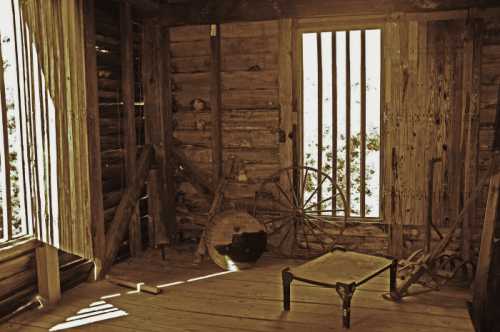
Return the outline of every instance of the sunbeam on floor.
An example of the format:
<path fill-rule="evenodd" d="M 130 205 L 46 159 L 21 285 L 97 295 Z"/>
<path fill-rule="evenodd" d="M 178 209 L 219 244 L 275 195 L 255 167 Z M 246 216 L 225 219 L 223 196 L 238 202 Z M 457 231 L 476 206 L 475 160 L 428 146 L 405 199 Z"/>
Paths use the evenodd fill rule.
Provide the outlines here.
<path fill-rule="evenodd" d="M 79 310 L 76 315 L 67 318 L 65 322 L 60 323 L 50 328 L 49 331 L 59 331 L 91 324 L 98 322 L 115 318 L 127 316 L 128 313 L 118 308 L 111 304 L 101 300 L 90 304 L 89 307 Z"/>

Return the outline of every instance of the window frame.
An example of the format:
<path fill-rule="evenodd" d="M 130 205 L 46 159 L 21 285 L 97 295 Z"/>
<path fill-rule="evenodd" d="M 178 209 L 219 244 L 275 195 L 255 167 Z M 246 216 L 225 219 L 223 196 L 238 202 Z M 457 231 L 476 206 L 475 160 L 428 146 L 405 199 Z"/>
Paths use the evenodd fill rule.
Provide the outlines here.
<path fill-rule="evenodd" d="M 384 126 L 385 100 L 385 29 L 387 17 L 383 15 L 376 15 L 361 19 L 354 17 L 331 17 L 307 19 L 298 19 L 294 21 L 293 38 L 293 65 L 295 98 L 294 103 L 296 114 L 297 129 L 296 134 L 297 147 L 295 147 L 298 165 L 304 165 L 304 137 L 303 132 L 304 128 L 303 81 L 304 77 L 303 72 L 303 54 L 302 35 L 306 33 L 316 33 L 344 31 L 378 29 L 381 31 L 380 78 L 380 138 L 379 163 L 380 167 L 379 178 L 379 212 L 377 217 L 362 216 L 352 216 L 350 215 L 346 218 L 348 221 L 372 223 L 377 222 L 381 223 L 384 222 L 384 185 L 382 168 L 385 164 L 384 148 L 385 144 L 385 130 Z M 340 217 L 333 217 L 334 220 L 342 220 L 345 218 Z M 346 200 L 351 200 L 347 196 Z"/>

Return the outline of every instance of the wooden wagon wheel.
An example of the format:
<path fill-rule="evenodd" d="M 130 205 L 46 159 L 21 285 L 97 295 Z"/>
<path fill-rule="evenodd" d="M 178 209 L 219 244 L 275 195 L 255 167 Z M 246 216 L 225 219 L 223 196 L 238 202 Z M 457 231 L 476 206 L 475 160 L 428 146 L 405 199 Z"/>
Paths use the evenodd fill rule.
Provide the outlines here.
<path fill-rule="evenodd" d="M 266 228 L 269 246 L 287 257 L 294 257 L 309 258 L 318 256 L 330 250 L 335 243 L 336 234 L 343 229 L 346 223 L 346 201 L 342 191 L 329 175 L 314 168 L 305 166 L 283 168 L 264 181 L 255 195 L 254 210 L 254 215 Z"/>

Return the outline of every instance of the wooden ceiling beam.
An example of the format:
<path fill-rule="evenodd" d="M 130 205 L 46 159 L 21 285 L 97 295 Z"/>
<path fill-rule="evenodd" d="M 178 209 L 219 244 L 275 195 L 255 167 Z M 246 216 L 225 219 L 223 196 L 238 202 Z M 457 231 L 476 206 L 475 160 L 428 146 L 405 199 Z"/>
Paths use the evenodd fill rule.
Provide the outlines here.
<path fill-rule="evenodd" d="M 161 7 L 161 24 L 170 26 L 194 24 L 209 24 L 242 21 L 258 21 L 285 18 L 298 18 L 354 15 L 359 16 L 398 13 L 426 13 L 474 8 L 478 9 L 498 6 L 498 0 L 380 0 L 375 2 L 371 0 L 255 0 L 199 0 L 185 3 L 163 3 Z"/>

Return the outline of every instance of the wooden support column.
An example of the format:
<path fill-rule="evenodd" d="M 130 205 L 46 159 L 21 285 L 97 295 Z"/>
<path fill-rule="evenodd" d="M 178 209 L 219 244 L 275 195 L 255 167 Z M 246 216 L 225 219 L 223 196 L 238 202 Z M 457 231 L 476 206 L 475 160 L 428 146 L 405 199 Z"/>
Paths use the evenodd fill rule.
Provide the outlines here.
<path fill-rule="evenodd" d="M 36 264 L 38 287 L 38 294 L 50 305 L 54 305 L 61 299 L 60 279 L 59 260 L 57 248 L 46 244 L 36 248 Z"/>
<path fill-rule="evenodd" d="M 221 42 L 220 31 L 220 26 L 217 24 L 212 24 L 210 31 L 210 48 L 211 52 L 210 57 L 211 61 L 210 70 L 210 99 L 212 128 L 212 144 L 213 166 L 213 181 L 214 188 L 223 175 L 222 154 L 222 129 L 221 116 L 222 112 L 221 91 L 221 83 L 220 46 Z"/>
<path fill-rule="evenodd" d="M 148 214 L 154 225 L 155 231 L 155 241 L 154 246 L 166 243 L 166 231 L 161 220 L 161 184 L 163 183 L 161 173 L 163 173 L 158 170 L 163 164 L 163 160 L 162 156 L 158 154 L 156 148 L 158 145 L 162 134 L 158 114 L 160 99 L 159 93 L 158 68 L 158 49 L 159 45 L 158 27 L 155 20 L 148 20 L 144 22 L 142 53 L 142 77 L 144 94 L 145 138 L 146 144 L 152 144 L 155 148 L 155 155 L 153 169 L 157 169 L 158 171 L 149 176 L 149 181 L 156 181 L 154 185 L 148 184 L 147 190 L 148 200 Z"/>
<path fill-rule="evenodd" d="M 479 138 L 480 114 L 480 100 L 479 96 L 480 90 L 481 45 L 481 20 L 472 20 L 466 28 L 464 44 L 463 77 L 462 85 L 463 89 L 462 96 L 463 100 L 462 123 L 461 150 L 464 155 L 464 201 L 470 198 L 473 190 L 477 184 L 478 172 Z M 464 217 L 462 224 L 462 258 L 467 261 L 471 259 L 471 225 L 475 219 L 476 209 L 476 202 L 473 202 L 471 207 Z"/>
<path fill-rule="evenodd" d="M 280 132 L 278 137 L 279 143 L 279 149 L 280 167 L 285 168 L 293 164 L 293 142 L 291 138 L 293 127 L 293 73 L 292 56 L 293 38 L 292 19 L 280 20 L 279 27 L 279 53 L 278 57 L 279 65 L 279 97 L 280 107 L 279 120 Z M 283 188 L 287 187 L 291 197 L 292 188 L 288 188 L 290 186 L 287 176 L 283 175 L 280 181 Z"/>
<path fill-rule="evenodd" d="M 135 175 L 136 167 L 137 149 L 135 115 L 134 100 L 135 100 L 133 44 L 133 35 L 132 26 L 131 7 L 128 1 L 122 1 L 120 4 L 120 21 L 121 43 L 121 91 L 123 103 L 124 122 L 123 125 L 123 137 L 125 156 L 125 176 L 127 183 L 127 187 L 131 186 L 133 180 Z M 139 213 L 137 204 L 130 222 L 129 229 L 129 246 L 131 256 L 135 256 L 142 251 L 142 239 Z"/>
<path fill-rule="evenodd" d="M 92 223 L 92 234 L 94 258 L 95 265 L 93 275 L 95 279 L 101 277 L 101 270 L 106 248 L 105 237 L 102 185 L 101 157 L 100 138 L 99 112 L 98 101 L 98 87 L 96 57 L 95 28 L 95 0 L 86 0 L 84 4 L 85 63 L 87 124 L 89 171 L 90 204 Z"/>
<path fill-rule="evenodd" d="M 164 203 L 164 220 L 170 241 L 170 243 L 175 243 L 177 230 L 176 215 L 176 192 L 174 172 L 175 170 L 175 164 L 173 161 L 173 133 L 174 129 L 173 125 L 174 121 L 172 99 L 173 101 L 170 71 L 171 64 L 170 59 L 170 32 L 168 27 L 163 27 L 161 31 L 162 39 L 160 43 L 161 47 L 160 54 L 162 61 L 162 99 L 163 127 L 164 136 L 163 139 L 163 145 L 165 158 L 164 169 L 164 189 L 163 193 Z"/>

